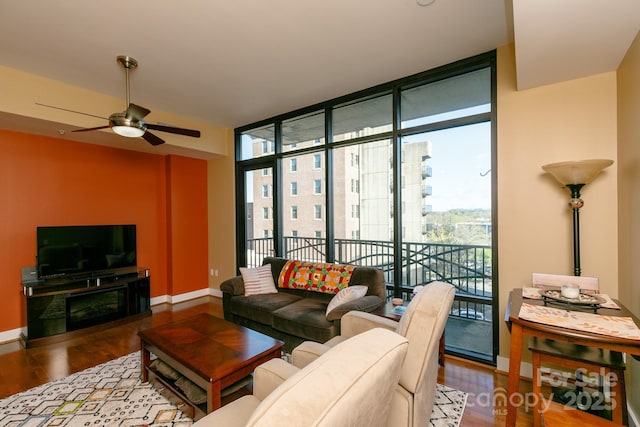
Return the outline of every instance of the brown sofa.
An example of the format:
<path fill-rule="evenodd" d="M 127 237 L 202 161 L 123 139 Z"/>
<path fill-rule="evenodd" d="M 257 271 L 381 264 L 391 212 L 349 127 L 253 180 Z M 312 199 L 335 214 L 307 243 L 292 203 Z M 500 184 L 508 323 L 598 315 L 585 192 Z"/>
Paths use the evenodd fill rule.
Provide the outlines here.
<path fill-rule="evenodd" d="M 245 296 L 244 282 L 241 275 L 222 282 L 220 288 L 223 293 L 223 303 L 224 319 L 255 330 L 285 342 L 285 351 L 290 351 L 301 343 L 308 340 L 323 343 L 340 334 L 340 320 L 343 314 L 353 310 L 370 312 L 381 306 L 386 298 L 386 287 L 383 271 L 378 268 L 356 266 L 351 276 L 350 285 L 364 285 L 368 287 L 367 294 L 363 297 L 339 306 L 328 315 L 326 313 L 327 305 L 335 295 L 300 289 L 277 288 L 277 293 Z M 268 257 L 263 260 L 263 265 L 270 264 L 273 278 L 277 286 L 279 276 L 282 269 L 288 260 L 284 258 Z"/>

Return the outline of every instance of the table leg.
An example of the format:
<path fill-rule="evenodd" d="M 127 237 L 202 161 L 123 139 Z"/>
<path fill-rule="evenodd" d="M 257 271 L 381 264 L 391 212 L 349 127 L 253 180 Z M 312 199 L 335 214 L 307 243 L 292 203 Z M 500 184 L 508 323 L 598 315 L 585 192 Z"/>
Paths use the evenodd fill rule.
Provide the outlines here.
<path fill-rule="evenodd" d="M 539 427 L 542 425 L 541 406 L 542 393 L 541 388 L 542 384 L 541 371 L 541 357 L 539 352 L 533 352 L 532 359 L 532 366 L 533 370 L 532 381 L 532 391 L 534 395 L 533 418 L 533 423 L 534 427 Z"/>
<path fill-rule="evenodd" d="M 509 363 L 508 388 L 507 393 L 507 404 L 506 427 L 515 427 L 515 425 L 517 414 L 517 407 L 514 403 L 519 401 L 517 394 L 519 390 L 520 374 L 520 369 L 522 354 L 522 339 L 523 341 L 522 327 L 514 323 L 511 327 L 510 356 Z"/>
<path fill-rule="evenodd" d="M 141 338 L 141 346 L 140 344 L 141 352 L 141 378 L 142 382 L 148 382 L 148 372 L 146 368 L 150 365 L 150 353 L 147 349 L 143 340 Z"/>
<path fill-rule="evenodd" d="M 207 413 L 210 413 L 221 407 L 221 387 L 219 381 L 213 381 L 208 383 L 207 392 Z"/>

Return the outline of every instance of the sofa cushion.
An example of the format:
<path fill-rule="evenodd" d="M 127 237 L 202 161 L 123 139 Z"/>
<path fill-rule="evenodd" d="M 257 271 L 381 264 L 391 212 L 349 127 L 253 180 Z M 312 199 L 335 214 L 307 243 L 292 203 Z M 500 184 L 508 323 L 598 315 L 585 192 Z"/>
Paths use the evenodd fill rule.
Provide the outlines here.
<path fill-rule="evenodd" d="M 271 270 L 271 266 L 267 265 L 254 268 L 245 268 L 241 267 L 240 270 L 244 284 L 245 296 L 256 295 L 271 293 L 277 293 Z"/>
<path fill-rule="evenodd" d="M 352 265 L 345 265 L 315 262 L 310 262 L 294 260 L 290 260 L 285 264 L 280 273 L 278 280 L 278 286 L 281 288 L 288 288 L 308 290 L 332 294 L 336 294 L 342 289 L 348 287 L 353 272 L 356 267 Z"/>
<path fill-rule="evenodd" d="M 246 318 L 262 324 L 272 325 L 272 313 L 276 310 L 303 299 L 299 296 L 283 292 L 279 292 L 274 294 L 267 294 L 247 296 L 235 296 L 230 299 L 232 311 L 234 315 Z"/>
<path fill-rule="evenodd" d="M 272 317 L 272 327 L 286 333 L 311 340 L 320 342 L 324 342 L 331 338 L 339 333 L 339 328 L 336 323 L 328 321 L 326 317 L 326 309 L 327 303 L 316 299 L 305 298 L 274 311 Z"/>
<path fill-rule="evenodd" d="M 359 285 L 355 286 L 351 286 L 341 290 L 333 297 L 327 306 L 326 315 L 328 316 L 331 311 L 341 305 L 355 300 L 362 297 L 366 295 L 368 288 L 367 286 Z"/>
<path fill-rule="evenodd" d="M 368 295 L 340 305 L 329 312 L 326 316 L 328 321 L 333 321 L 341 319 L 343 315 L 351 311 L 371 312 L 384 304 L 384 301 L 374 295 Z"/>

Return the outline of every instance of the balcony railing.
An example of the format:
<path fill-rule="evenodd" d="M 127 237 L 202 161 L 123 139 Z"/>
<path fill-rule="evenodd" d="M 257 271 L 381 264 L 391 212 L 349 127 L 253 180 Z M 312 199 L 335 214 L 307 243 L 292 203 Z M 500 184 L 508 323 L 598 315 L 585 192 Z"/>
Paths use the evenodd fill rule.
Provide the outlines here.
<path fill-rule="evenodd" d="M 455 286 L 459 295 L 470 301 L 485 303 L 491 299 L 492 286 L 491 247 L 484 245 L 445 244 L 427 243 L 404 243 L 401 248 L 402 282 L 399 287 L 402 293 L 408 297 L 416 286 L 423 285 L 435 280 L 444 281 Z M 392 242 L 375 240 L 335 239 L 334 255 L 336 263 L 378 267 L 384 271 L 391 292 L 394 284 L 394 251 Z M 287 258 L 319 262 L 325 262 L 327 243 L 325 238 L 302 237 L 284 237 L 283 257 Z M 261 264 L 264 256 L 275 256 L 272 238 L 258 238 L 247 241 L 248 253 L 247 265 L 256 266 Z"/>
<path fill-rule="evenodd" d="M 492 325 L 492 251 L 490 246 L 482 245 L 419 243 L 404 243 L 401 248 L 402 283 L 398 287 L 403 299 L 409 300 L 415 287 L 435 280 L 447 282 L 455 286 L 456 295 L 450 314 L 447 329 L 447 347 L 460 354 L 471 355 L 481 360 L 491 360 L 493 351 L 491 335 Z M 335 239 L 334 255 L 336 263 L 378 267 L 384 271 L 387 284 L 388 297 L 395 295 L 395 258 L 392 242 L 373 240 Z M 327 240 L 323 238 L 303 237 L 284 237 L 283 242 L 283 256 L 286 258 L 318 262 L 326 262 Z M 247 262 L 249 266 L 259 266 L 265 256 L 275 256 L 273 238 L 258 238 L 247 241 Z M 477 342 L 470 343 L 469 333 L 475 336 Z M 468 332 L 470 326 L 474 332 Z"/>

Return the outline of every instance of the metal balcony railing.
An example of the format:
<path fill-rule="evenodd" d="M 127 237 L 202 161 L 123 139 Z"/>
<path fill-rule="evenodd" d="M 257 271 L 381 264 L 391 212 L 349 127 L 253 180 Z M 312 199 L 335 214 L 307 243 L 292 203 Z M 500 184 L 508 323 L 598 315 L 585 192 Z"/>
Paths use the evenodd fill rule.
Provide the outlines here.
<path fill-rule="evenodd" d="M 493 356 L 491 332 L 494 328 L 491 322 L 493 317 L 492 280 L 492 252 L 490 246 L 475 245 L 422 243 L 406 243 L 401 246 L 402 283 L 398 286 L 402 299 L 409 300 L 415 287 L 437 280 L 446 282 L 456 286 L 456 293 L 447 324 L 447 350 L 481 360 L 492 360 Z M 334 255 L 336 263 L 378 267 L 384 271 L 387 284 L 387 292 L 389 298 L 395 295 L 395 256 L 392 242 L 371 240 L 335 239 Z M 326 262 L 327 242 L 326 238 L 300 237 L 284 237 L 283 242 L 283 254 L 285 258 L 319 262 Z M 273 238 L 260 238 L 247 241 L 247 266 L 260 266 L 265 256 L 275 256 Z"/>
<path fill-rule="evenodd" d="M 492 290 L 492 270 L 491 265 L 492 255 L 491 246 L 479 245 L 422 243 L 404 243 L 401 248 L 402 282 L 399 287 L 404 297 L 408 299 L 416 286 L 423 285 L 435 280 L 443 281 L 455 285 L 458 300 L 468 303 L 486 305 L 490 306 Z M 394 293 L 394 280 L 395 256 L 392 242 L 372 240 L 335 239 L 334 255 L 336 263 L 378 267 L 384 270 L 390 294 Z M 327 242 L 325 238 L 303 237 L 284 237 L 283 256 L 286 258 L 319 262 L 326 262 Z M 258 238 L 247 241 L 247 265 L 256 266 L 261 264 L 264 256 L 275 256 L 272 238 Z M 470 307 L 461 307 L 454 304 L 454 308 L 469 313 Z M 478 307 L 472 307 L 476 312 Z"/>

